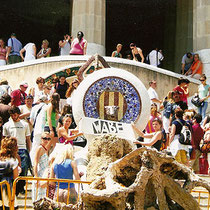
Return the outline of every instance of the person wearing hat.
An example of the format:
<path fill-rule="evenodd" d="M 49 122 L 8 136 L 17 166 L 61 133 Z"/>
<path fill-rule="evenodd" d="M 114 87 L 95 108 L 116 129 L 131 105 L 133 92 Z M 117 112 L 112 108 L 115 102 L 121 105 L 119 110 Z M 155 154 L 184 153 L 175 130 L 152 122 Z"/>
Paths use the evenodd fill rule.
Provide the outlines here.
<path fill-rule="evenodd" d="M 22 43 L 16 38 L 16 34 L 14 33 L 12 33 L 11 36 L 12 37 L 8 39 L 8 50 L 6 56 L 6 60 L 8 60 L 8 63 L 11 64 L 21 62 L 20 51 L 22 48 Z"/>
<path fill-rule="evenodd" d="M 26 91 L 28 87 L 28 83 L 24 81 L 20 83 L 20 88 L 13 91 L 12 90 L 11 97 L 11 105 L 17 106 L 24 105 L 25 103 L 25 99 L 27 95 L 25 92 Z"/>
<path fill-rule="evenodd" d="M 77 38 L 75 38 L 72 42 L 71 46 L 70 55 L 86 55 L 87 43 L 87 42 L 84 38 L 83 39 L 84 35 L 82 31 L 79 31 L 77 34 Z"/>

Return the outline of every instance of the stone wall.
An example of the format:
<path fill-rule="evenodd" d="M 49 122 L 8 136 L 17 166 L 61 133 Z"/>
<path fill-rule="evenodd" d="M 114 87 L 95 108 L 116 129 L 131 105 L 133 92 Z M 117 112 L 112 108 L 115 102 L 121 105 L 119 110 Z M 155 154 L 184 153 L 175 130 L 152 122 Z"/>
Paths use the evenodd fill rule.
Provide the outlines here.
<path fill-rule="evenodd" d="M 1 67 L 0 72 L 0 78 L 6 78 L 13 89 L 18 88 L 21 81 L 25 80 L 29 83 L 29 87 L 35 86 L 35 82 L 37 77 L 41 76 L 46 77 L 56 72 L 61 71 L 66 68 L 67 65 L 78 66 L 85 62 L 89 59 L 89 56 L 59 56 L 57 57 L 53 57 L 26 62 L 5 66 Z M 157 80 L 157 91 L 161 99 L 167 95 L 168 91 L 172 90 L 177 84 L 177 80 L 182 75 L 162 69 L 153 66 L 138 62 L 130 60 L 122 59 L 118 58 L 104 57 L 110 66 L 127 70 L 135 75 L 142 81 L 144 85 L 148 88 L 149 86 L 148 84 L 150 80 Z M 194 79 L 190 79 L 191 81 L 190 88 L 190 95 L 194 94 L 197 90 L 198 81 Z"/>

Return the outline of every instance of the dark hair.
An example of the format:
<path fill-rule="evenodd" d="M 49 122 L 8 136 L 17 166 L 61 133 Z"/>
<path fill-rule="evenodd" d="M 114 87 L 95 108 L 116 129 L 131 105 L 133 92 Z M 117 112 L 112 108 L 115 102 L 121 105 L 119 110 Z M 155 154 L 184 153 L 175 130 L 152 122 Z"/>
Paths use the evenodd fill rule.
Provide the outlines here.
<path fill-rule="evenodd" d="M 0 123 L 3 123 L 3 119 L 0 115 Z"/>
<path fill-rule="evenodd" d="M 183 117 L 183 113 L 184 113 L 182 109 L 180 108 L 176 108 L 175 111 L 175 116 L 180 119 L 184 118 Z"/>
<path fill-rule="evenodd" d="M 29 95 L 27 95 L 25 99 L 33 99 L 33 97 L 30 93 Z"/>
<path fill-rule="evenodd" d="M 192 53 L 191 52 L 187 52 L 186 54 L 189 59 L 192 55 Z"/>
<path fill-rule="evenodd" d="M 135 43 L 131 43 L 130 46 L 131 47 L 135 47 L 137 45 Z"/>
<path fill-rule="evenodd" d="M 200 79 L 203 78 L 206 80 L 207 79 L 205 74 L 202 74 L 200 78 Z"/>
<path fill-rule="evenodd" d="M 65 116 L 67 114 L 71 114 L 72 112 L 72 108 L 69 104 L 65 104 L 63 107 L 61 114 L 63 116 Z"/>
<path fill-rule="evenodd" d="M 158 122 L 162 127 L 162 120 L 158 118 L 154 118 L 156 119 L 153 119 L 152 123 L 154 122 Z"/>
<path fill-rule="evenodd" d="M 36 80 L 36 84 L 43 83 L 45 83 L 45 79 L 41 77 L 38 77 Z"/>
<path fill-rule="evenodd" d="M 5 93 L 5 95 L 4 93 L 0 99 L 0 103 L 7 105 L 11 102 L 11 96 L 9 94 Z"/>
<path fill-rule="evenodd" d="M 60 95 L 58 93 L 54 93 L 51 97 L 51 101 L 52 107 L 54 112 L 59 113 L 59 107 Z"/>
<path fill-rule="evenodd" d="M 183 83 L 185 83 L 185 79 L 182 77 L 181 76 L 178 80 L 178 85 L 179 85 Z"/>
<path fill-rule="evenodd" d="M 200 123 L 202 120 L 202 116 L 199 114 L 197 114 L 192 118 L 195 119 L 197 123 Z"/>
<path fill-rule="evenodd" d="M 20 114 L 21 113 L 19 108 L 17 106 L 13 106 L 8 110 L 10 111 L 8 111 L 10 115 L 13 114 L 17 114 L 15 113 Z"/>
<path fill-rule="evenodd" d="M 73 119 L 73 115 L 71 114 L 67 114 L 63 117 L 62 121 L 63 121 L 67 118 L 69 118 Z"/>
<path fill-rule="evenodd" d="M 84 33 L 81 31 L 80 30 L 77 34 L 77 37 L 79 41 L 80 43 L 83 37 L 84 37 Z"/>
<path fill-rule="evenodd" d="M 65 78 L 67 77 L 63 74 L 62 73 L 59 77 L 60 80 L 63 76 Z"/>

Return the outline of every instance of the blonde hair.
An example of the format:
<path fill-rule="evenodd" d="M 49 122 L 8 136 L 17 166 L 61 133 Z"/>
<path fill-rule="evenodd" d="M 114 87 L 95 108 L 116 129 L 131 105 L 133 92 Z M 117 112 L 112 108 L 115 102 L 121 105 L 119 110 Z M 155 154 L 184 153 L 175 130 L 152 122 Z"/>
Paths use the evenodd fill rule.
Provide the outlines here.
<path fill-rule="evenodd" d="M 117 44 L 116 48 L 120 47 L 121 46 L 122 48 L 122 44 Z"/>
<path fill-rule="evenodd" d="M 174 103 L 174 99 L 173 98 L 174 92 L 173 91 L 169 91 L 167 95 L 167 101 L 170 103 Z"/>
<path fill-rule="evenodd" d="M 67 144 L 67 146 L 66 144 L 58 154 L 57 152 L 53 165 L 55 166 L 56 164 L 60 164 L 64 162 L 66 159 L 70 159 L 73 160 L 73 148 L 71 144 Z"/>

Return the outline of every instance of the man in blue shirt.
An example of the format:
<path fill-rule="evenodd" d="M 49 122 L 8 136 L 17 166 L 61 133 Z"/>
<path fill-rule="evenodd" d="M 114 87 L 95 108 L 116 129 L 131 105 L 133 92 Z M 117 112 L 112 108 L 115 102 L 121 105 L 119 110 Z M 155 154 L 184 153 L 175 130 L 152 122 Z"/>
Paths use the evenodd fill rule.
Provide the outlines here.
<path fill-rule="evenodd" d="M 22 44 L 16 37 L 15 33 L 12 33 L 11 36 L 12 37 L 8 39 L 8 51 L 6 56 L 6 60 L 7 59 L 9 64 L 11 64 L 21 62 L 21 59 L 19 51 L 22 49 Z"/>

